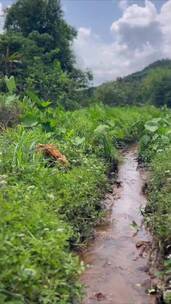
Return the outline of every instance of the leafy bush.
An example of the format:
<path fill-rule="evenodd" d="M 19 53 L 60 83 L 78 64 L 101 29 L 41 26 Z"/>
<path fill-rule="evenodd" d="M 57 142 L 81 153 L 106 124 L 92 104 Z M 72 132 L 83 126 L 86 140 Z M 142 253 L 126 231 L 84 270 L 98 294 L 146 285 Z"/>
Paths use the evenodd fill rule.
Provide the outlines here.
<path fill-rule="evenodd" d="M 15 126 L 19 121 L 20 113 L 19 100 L 18 96 L 15 95 L 16 86 L 15 82 L 14 77 L 9 77 L 11 78 L 5 77 L 5 83 L 8 90 L 8 94 L 0 94 L 0 130 L 3 130 L 9 127 Z"/>
<path fill-rule="evenodd" d="M 85 109 L 65 113 L 62 109 L 52 109 L 49 102 L 44 102 L 32 97 L 25 98 L 23 102 L 19 103 L 21 110 L 21 124 L 12 129 L 5 130 L 0 136 L 0 169 L 1 173 L 0 180 L 1 193 L 0 198 L 1 205 L 0 246 L 0 262 L 1 270 L 0 301 L 6 303 L 54 303 L 67 304 L 80 300 L 81 290 L 78 277 L 83 267 L 71 251 L 87 241 L 92 235 L 94 227 L 103 215 L 103 209 L 100 202 L 107 188 L 107 174 L 114 164 L 116 168 L 119 159 L 117 147 L 138 139 L 138 135 L 142 134 L 145 121 L 159 115 L 158 111 L 152 107 L 142 108 L 111 108 L 98 105 Z M 69 167 L 64 167 L 57 163 L 52 166 L 43 154 L 35 152 L 37 144 L 54 144 L 69 159 Z"/>
<path fill-rule="evenodd" d="M 0 265 L 1 269 L 0 280 L 0 299 L 2 303 L 39 303 L 71 303 L 77 295 L 80 288 L 75 282 L 80 270 L 78 260 L 72 256 L 69 252 L 67 239 L 71 237 L 72 232 L 67 225 L 60 221 L 55 213 L 51 211 L 48 205 L 48 201 L 43 200 L 37 188 L 33 185 L 22 185 L 19 183 L 14 186 L 10 185 L 3 192 L 0 197 L 1 212 L 0 227 L 0 238 L 1 242 L 0 247 Z M 1 187 L 5 187 L 5 183 L 8 179 L 1 175 Z M 36 202 L 31 198 L 37 199 Z"/>
<path fill-rule="evenodd" d="M 159 118 L 156 118 L 146 122 L 143 136 L 140 142 L 140 158 L 144 161 L 150 166 L 151 172 L 148 195 L 148 204 L 146 207 L 146 220 L 154 235 L 156 243 L 157 248 L 160 254 L 163 259 L 159 261 L 163 264 L 163 274 L 166 280 L 166 282 L 171 273 L 171 261 L 170 257 L 171 239 L 171 188 L 170 184 L 171 178 L 171 125 L 170 121 L 171 117 L 171 113 L 165 108 L 161 113 Z"/>

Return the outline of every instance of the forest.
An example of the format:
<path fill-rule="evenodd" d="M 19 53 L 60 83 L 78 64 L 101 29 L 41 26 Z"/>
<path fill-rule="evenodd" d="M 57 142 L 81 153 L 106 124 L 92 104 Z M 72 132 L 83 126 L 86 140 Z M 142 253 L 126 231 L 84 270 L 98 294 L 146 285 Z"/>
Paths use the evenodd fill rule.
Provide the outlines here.
<path fill-rule="evenodd" d="M 162 283 L 155 291 L 159 303 L 171 303 L 170 281 L 171 273 L 171 113 L 171 60 L 165 59 L 156 62 L 138 72 L 98 86 L 92 86 L 93 75 L 90 70 L 83 71 L 77 67 L 74 53 L 71 46 L 77 31 L 66 22 L 59 0 L 18 0 L 7 9 L 4 30 L 0 35 L 0 198 L 0 303 L 15 304 L 72 304 L 80 303 L 84 297 L 84 289 L 79 278 L 87 266 L 80 259 L 79 255 L 93 238 L 95 227 L 104 220 L 106 211 L 102 203 L 106 193 L 110 192 L 112 183 L 116 182 L 118 169 L 122 161 L 122 150 L 136 143 L 138 147 L 138 161 L 150 172 L 146 191 L 147 205 L 142 211 L 145 223 L 152 235 L 157 253 L 159 268 L 157 275 Z M 52 150 L 57 151 L 57 155 L 53 155 Z"/>

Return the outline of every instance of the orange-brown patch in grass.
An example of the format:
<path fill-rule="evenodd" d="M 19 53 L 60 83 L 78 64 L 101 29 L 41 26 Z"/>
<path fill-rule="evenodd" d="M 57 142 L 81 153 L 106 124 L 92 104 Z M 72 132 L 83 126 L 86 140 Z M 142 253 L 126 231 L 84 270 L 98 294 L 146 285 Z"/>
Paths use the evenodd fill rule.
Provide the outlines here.
<path fill-rule="evenodd" d="M 46 156 L 54 160 L 54 161 L 58 161 L 62 164 L 66 166 L 70 164 L 69 163 L 67 159 L 57 148 L 58 147 L 56 147 L 52 144 L 38 144 L 36 148 L 37 151 L 40 152 L 41 152 Z"/>

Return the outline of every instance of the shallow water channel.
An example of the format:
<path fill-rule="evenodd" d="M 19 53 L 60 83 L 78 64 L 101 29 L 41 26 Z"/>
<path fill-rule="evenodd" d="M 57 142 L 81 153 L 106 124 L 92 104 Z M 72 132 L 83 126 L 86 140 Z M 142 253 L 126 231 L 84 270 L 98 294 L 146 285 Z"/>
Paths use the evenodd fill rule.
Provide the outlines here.
<path fill-rule="evenodd" d="M 148 273 L 148 244 L 150 247 L 150 236 L 143 226 L 143 219 L 140 210 L 146 203 L 146 199 L 142 192 L 145 176 L 141 169 L 138 168 L 137 157 L 137 147 L 134 146 L 123 153 L 123 161 L 119 168 L 117 186 L 113 186 L 113 193 L 106 196 L 105 204 L 110 207 L 111 212 L 107 220 L 107 224 L 97 228 L 95 240 L 91 243 L 83 254 L 82 259 L 88 266 L 81 279 L 82 282 L 85 286 L 85 296 L 83 304 L 94 304 L 98 303 L 107 304 L 155 304 L 155 297 L 147 294 L 147 290 L 150 289 L 150 277 Z"/>

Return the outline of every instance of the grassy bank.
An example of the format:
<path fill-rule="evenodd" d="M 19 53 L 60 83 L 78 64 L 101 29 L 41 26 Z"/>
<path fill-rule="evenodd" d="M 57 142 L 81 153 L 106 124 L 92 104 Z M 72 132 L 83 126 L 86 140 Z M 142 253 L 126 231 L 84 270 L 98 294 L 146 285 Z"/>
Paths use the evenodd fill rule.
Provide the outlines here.
<path fill-rule="evenodd" d="M 152 120 L 146 123 L 144 133 L 140 143 L 140 156 L 150 168 L 151 175 L 148 190 L 148 204 L 146 208 L 146 220 L 153 233 L 156 245 L 160 258 L 160 266 L 161 272 L 157 274 L 165 281 L 164 299 L 166 304 L 171 303 L 171 292 L 168 291 L 171 274 L 171 114 L 166 110 L 161 112 L 160 118 Z"/>
<path fill-rule="evenodd" d="M 101 106 L 97 106 L 73 112 L 64 112 L 60 110 L 51 110 L 47 105 L 43 111 L 37 107 L 27 105 L 27 114 L 20 116 L 20 124 L 13 128 L 9 128 L 0 134 L 0 168 L 1 172 L 0 181 L 1 192 L 0 197 L 1 204 L 0 231 L 0 265 L 1 269 L 0 280 L 0 302 L 5 303 L 31 303 L 55 303 L 66 304 L 79 302 L 81 290 L 78 278 L 83 266 L 79 264 L 78 259 L 75 255 L 73 249 L 77 248 L 92 235 L 94 227 L 103 214 L 100 202 L 108 186 L 107 174 L 112 169 L 116 168 L 118 160 L 118 146 L 137 140 L 144 131 L 144 123 L 150 119 L 159 115 L 159 111 L 152 107 L 136 108 L 112 108 Z M 64 166 L 58 163 L 52 163 L 41 153 L 36 153 L 36 145 L 54 143 L 67 158 L 69 162 L 69 166 Z M 26 105 L 22 104 L 21 114 Z"/>

